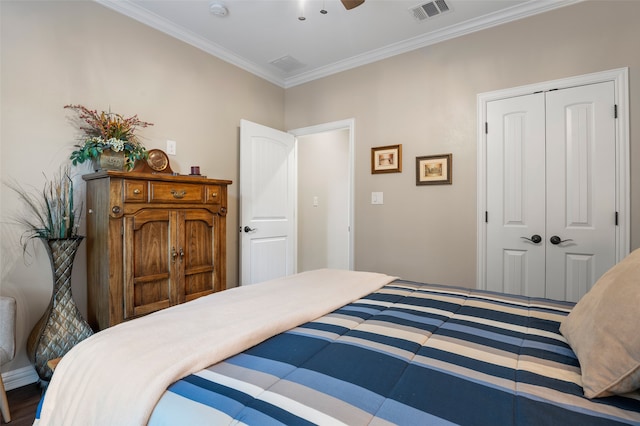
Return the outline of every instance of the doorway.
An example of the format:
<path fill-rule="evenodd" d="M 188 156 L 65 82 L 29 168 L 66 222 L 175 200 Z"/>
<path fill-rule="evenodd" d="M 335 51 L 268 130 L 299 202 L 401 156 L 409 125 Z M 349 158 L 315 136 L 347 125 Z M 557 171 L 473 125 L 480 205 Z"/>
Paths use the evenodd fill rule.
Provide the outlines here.
<path fill-rule="evenodd" d="M 325 192 L 342 193 L 340 204 L 341 217 L 323 218 L 325 229 L 331 228 L 331 241 L 326 246 L 324 255 L 313 255 L 301 266 L 306 269 L 330 268 L 353 269 L 353 251 L 354 119 L 348 119 L 284 132 L 244 120 L 240 124 L 240 197 L 239 201 L 240 219 L 240 285 L 247 285 L 292 274 L 298 272 L 298 226 L 299 214 L 297 205 L 298 175 L 306 173 L 306 168 L 299 168 L 297 164 L 299 138 L 308 137 L 318 141 L 322 152 L 321 157 L 330 157 L 336 153 L 324 147 L 325 135 L 340 136 L 340 161 L 343 165 L 340 179 L 332 182 Z M 315 158 L 314 171 L 307 180 L 326 179 L 328 166 L 323 158 Z M 319 206 L 330 200 L 335 203 L 336 198 L 312 193 L 318 188 L 311 188 L 311 203 Z M 314 245 L 314 240 L 303 241 L 301 246 Z"/>
<path fill-rule="evenodd" d="M 297 271 L 301 272 L 314 269 L 325 268 L 353 270 L 353 173 L 354 119 L 349 119 L 288 131 L 296 137 L 297 163 Z"/>
<path fill-rule="evenodd" d="M 297 269 L 301 272 L 322 268 L 341 269 L 349 269 L 348 246 L 349 227 L 348 220 L 348 174 L 349 170 L 348 155 L 348 129 L 344 129 L 297 137 L 298 190 L 297 217 L 298 244 Z"/>

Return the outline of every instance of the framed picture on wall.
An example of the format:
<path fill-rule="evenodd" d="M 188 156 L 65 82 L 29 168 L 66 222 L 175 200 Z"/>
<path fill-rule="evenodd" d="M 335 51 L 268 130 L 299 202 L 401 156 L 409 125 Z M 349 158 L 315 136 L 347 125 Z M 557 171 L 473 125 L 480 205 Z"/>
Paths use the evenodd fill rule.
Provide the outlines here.
<path fill-rule="evenodd" d="M 395 145 L 379 147 L 375 147 L 371 149 L 371 174 L 384 173 L 393 173 L 402 171 L 402 146 L 400 143 L 399 145 Z"/>
<path fill-rule="evenodd" d="M 416 185 L 429 185 L 452 184 L 452 154 L 443 154 L 439 155 L 416 157 Z"/>

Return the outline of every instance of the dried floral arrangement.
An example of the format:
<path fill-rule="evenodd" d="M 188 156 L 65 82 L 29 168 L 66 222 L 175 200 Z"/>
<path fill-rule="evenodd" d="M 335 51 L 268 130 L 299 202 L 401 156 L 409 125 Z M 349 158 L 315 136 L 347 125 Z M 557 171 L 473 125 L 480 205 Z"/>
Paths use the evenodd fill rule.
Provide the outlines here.
<path fill-rule="evenodd" d="M 76 118 L 79 123 L 79 127 L 82 132 L 81 142 L 75 145 L 77 149 L 73 151 L 70 157 L 73 165 L 98 158 L 106 148 L 116 152 L 123 151 L 127 160 L 128 169 L 132 169 L 137 160 L 147 159 L 147 150 L 140 141 L 135 131 L 139 128 L 145 128 L 154 124 L 143 121 L 136 116 L 126 117 L 116 113 L 89 109 L 82 105 L 76 105 L 70 104 L 63 107 L 72 110 L 77 114 Z"/>
<path fill-rule="evenodd" d="M 69 165 L 63 165 L 50 181 L 45 175 L 46 182 L 41 193 L 33 193 L 26 190 L 18 183 L 6 184 L 19 195 L 20 200 L 24 202 L 30 214 L 17 218 L 17 222 L 26 228 L 22 237 L 23 248 L 26 252 L 27 243 L 34 238 L 47 239 L 74 238 L 78 236 L 78 230 L 82 209 L 82 202 L 78 206 L 74 201 L 74 187 Z"/>

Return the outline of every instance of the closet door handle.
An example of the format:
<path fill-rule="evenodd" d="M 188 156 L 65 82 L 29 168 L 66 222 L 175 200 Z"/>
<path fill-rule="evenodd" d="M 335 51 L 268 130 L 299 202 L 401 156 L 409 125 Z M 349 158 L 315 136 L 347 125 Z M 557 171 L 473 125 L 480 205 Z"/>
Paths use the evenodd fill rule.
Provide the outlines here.
<path fill-rule="evenodd" d="M 571 239 L 562 240 L 559 236 L 557 236 L 555 235 L 550 238 L 550 240 L 551 244 L 556 245 L 557 245 L 564 242 L 574 241 Z"/>
<path fill-rule="evenodd" d="M 529 241 L 536 244 L 540 243 L 542 241 L 542 237 L 540 236 L 541 235 L 535 234 L 530 237 L 532 238 L 525 237 L 521 237 L 521 238 Z"/>

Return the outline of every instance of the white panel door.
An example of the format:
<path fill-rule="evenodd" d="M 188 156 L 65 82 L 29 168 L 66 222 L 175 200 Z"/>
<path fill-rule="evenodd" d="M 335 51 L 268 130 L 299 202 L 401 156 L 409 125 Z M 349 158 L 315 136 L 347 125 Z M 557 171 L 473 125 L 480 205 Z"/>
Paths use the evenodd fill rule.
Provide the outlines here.
<path fill-rule="evenodd" d="M 293 135 L 241 119 L 240 138 L 240 276 L 241 285 L 251 284 L 292 274 L 295 270 L 295 151 L 295 140 Z"/>
<path fill-rule="evenodd" d="M 545 293 L 545 251 L 544 247 L 545 225 L 545 135 L 544 94 L 540 93 L 487 103 L 487 118 L 489 130 L 487 136 L 487 289 L 494 291 L 543 297 Z"/>
<path fill-rule="evenodd" d="M 600 276 L 615 264 L 616 242 L 616 182 L 614 96 L 614 82 L 606 82 L 487 102 L 487 187 L 486 288 L 490 290 L 562 300 L 577 301 L 589 290 Z"/>
<path fill-rule="evenodd" d="M 576 301 L 589 290 L 600 276 L 615 264 L 616 165 L 615 152 L 614 82 L 604 82 L 596 84 L 548 92 L 547 97 L 546 145 L 547 149 L 547 268 L 546 296 L 555 299 Z"/>

